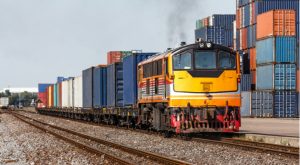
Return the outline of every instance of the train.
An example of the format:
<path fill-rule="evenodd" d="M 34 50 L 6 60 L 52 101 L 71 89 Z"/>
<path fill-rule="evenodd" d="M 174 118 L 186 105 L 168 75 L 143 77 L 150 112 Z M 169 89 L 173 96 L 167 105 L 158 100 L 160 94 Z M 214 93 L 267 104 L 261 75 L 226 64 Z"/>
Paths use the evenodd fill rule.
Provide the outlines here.
<path fill-rule="evenodd" d="M 76 119 L 85 120 L 135 128 L 159 131 L 168 134 L 172 133 L 183 134 L 210 132 L 218 132 L 227 133 L 238 132 L 241 125 L 241 118 L 240 109 L 241 105 L 240 82 L 240 57 L 238 53 L 227 47 L 209 42 L 197 41 L 195 43 L 189 44 L 182 43 L 178 48 L 170 49 L 163 53 L 151 54 L 141 56 L 133 52 L 131 55 L 124 57 L 122 62 L 118 62 L 108 65 L 101 65 L 87 69 L 82 72 L 84 76 L 66 79 L 59 85 L 48 85 L 45 89 L 45 98 L 39 100 L 36 108 L 39 113 L 49 115 L 57 115 Z M 63 93 L 55 98 L 51 96 L 54 90 L 63 92 L 64 84 L 74 84 L 68 86 L 73 92 Z M 65 95 L 69 95 L 68 105 L 58 104 L 60 106 L 54 106 L 50 102 L 62 100 Z M 75 104 L 78 93 L 82 95 L 83 104 Z M 101 85 L 100 89 L 95 91 L 91 88 Z M 136 60 L 127 60 L 131 57 Z M 92 76 L 99 72 L 98 76 Z M 79 89 L 75 89 L 79 85 Z"/>

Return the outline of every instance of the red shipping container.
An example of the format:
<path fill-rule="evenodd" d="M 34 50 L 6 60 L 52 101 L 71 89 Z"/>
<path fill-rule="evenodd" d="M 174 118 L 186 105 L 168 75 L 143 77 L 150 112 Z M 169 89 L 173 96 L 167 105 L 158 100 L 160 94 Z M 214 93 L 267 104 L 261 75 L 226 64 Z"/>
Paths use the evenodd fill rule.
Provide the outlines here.
<path fill-rule="evenodd" d="M 41 107 L 45 107 L 47 104 L 47 92 L 42 92 L 38 93 L 38 99 L 42 102 L 38 104 L 38 107 L 43 108 Z"/>
<path fill-rule="evenodd" d="M 209 17 L 203 19 L 203 24 L 205 27 L 209 26 Z"/>
<path fill-rule="evenodd" d="M 261 39 L 266 38 L 272 36 L 295 36 L 296 34 L 296 12 L 293 10 L 273 10 L 268 12 L 261 14 L 257 16 L 257 39 Z"/>
<path fill-rule="evenodd" d="M 256 49 L 254 48 L 250 48 L 252 49 L 249 49 L 250 63 L 250 70 L 256 70 Z"/>
<path fill-rule="evenodd" d="M 111 64 L 118 62 L 121 62 L 122 57 L 122 53 L 119 51 L 111 51 L 107 53 L 107 63 L 108 65 Z"/>

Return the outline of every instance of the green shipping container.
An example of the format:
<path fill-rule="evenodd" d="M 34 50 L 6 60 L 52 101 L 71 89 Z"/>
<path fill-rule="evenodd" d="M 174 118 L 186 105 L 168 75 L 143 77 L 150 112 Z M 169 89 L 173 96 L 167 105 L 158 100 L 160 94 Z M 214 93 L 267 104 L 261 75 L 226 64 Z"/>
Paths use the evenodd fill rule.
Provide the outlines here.
<path fill-rule="evenodd" d="M 56 107 L 57 107 L 58 103 L 58 96 L 57 98 L 58 94 L 57 90 L 58 92 L 57 84 L 54 84 L 53 95 L 54 97 L 53 102 L 53 106 Z"/>

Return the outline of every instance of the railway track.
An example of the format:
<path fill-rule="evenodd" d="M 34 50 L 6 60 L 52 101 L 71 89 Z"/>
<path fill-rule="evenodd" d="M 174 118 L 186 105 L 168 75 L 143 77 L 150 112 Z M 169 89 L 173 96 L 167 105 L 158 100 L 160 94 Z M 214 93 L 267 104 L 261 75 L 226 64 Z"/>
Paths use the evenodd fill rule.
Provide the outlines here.
<path fill-rule="evenodd" d="M 132 148 L 122 145 L 111 142 L 93 137 L 83 134 L 74 131 L 59 127 L 46 123 L 36 120 L 27 116 L 22 115 L 17 113 L 10 113 L 13 115 L 17 118 L 44 131 L 49 133 L 57 137 L 67 141 L 78 146 L 96 154 L 103 155 L 104 155 L 110 160 L 113 162 L 117 162 L 119 164 L 139 164 L 137 163 L 128 161 L 107 153 L 105 153 L 93 147 L 87 146 L 86 144 L 80 143 L 76 141 L 61 135 L 56 132 L 49 129 L 50 128 L 54 129 L 74 135 L 84 139 L 98 143 L 102 145 L 108 146 L 115 149 L 140 157 L 151 160 L 155 162 L 163 164 L 176 165 L 187 165 L 192 164 L 184 161 L 183 161 L 167 157 L 161 155 Z M 39 124 L 34 124 L 37 123 Z"/>
<path fill-rule="evenodd" d="M 207 136 L 209 137 L 199 137 L 183 138 L 185 139 L 196 141 L 198 142 L 211 143 L 223 145 L 234 146 L 242 149 L 249 150 L 253 150 L 263 152 L 267 152 L 275 154 L 283 155 L 291 157 L 294 157 L 299 159 L 299 148 L 295 147 L 279 145 L 267 143 L 257 142 L 246 140 L 234 138 L 226 138 L 222 137 L 218 138 Z M 107 127 L 111 127 L 111 126 L 99 123 L 95 123 L 84 121 L 78 120 L 74 120 L 81 123 L 82 123 L 94 125 L 99 125 Z M 151 132 L 143 130 L 138 130 L 138 131 L 143 133 L 161 135 L 155 132 Z M 172 138 L 182 138 L 181 136 L 176 136 Z M 123 127 L 118 127 L 121 128 Z"/>

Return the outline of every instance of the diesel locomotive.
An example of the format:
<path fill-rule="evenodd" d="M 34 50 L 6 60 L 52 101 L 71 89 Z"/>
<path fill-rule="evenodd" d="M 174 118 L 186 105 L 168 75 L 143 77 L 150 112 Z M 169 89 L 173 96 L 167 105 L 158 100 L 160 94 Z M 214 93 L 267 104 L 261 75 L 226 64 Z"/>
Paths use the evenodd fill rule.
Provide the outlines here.
<path fill-rule="evenodd" d="M 37 107 L 38 111 L 43 114 L 58 115 L 73 118 L 126 126 L 144 129 L 151 129 L 159 131 L 179 133 L 216 132 L 238 132 L 241 125 L 240 106 L 241 106 L 240 85 L 240 62 L 239 55 L 231 49 L 226 47 L 208 42 L 200 42 L 202 41 L 187 45 L 183 45 L 178 48 L 169 50 L 163 53 L 154 55 L 138 63 L 136 80 L 137 84 L 137 101 L 134 106 L 104 107 L 87 109 L 70 107 L 66 108 L 44 107 Z"/>

